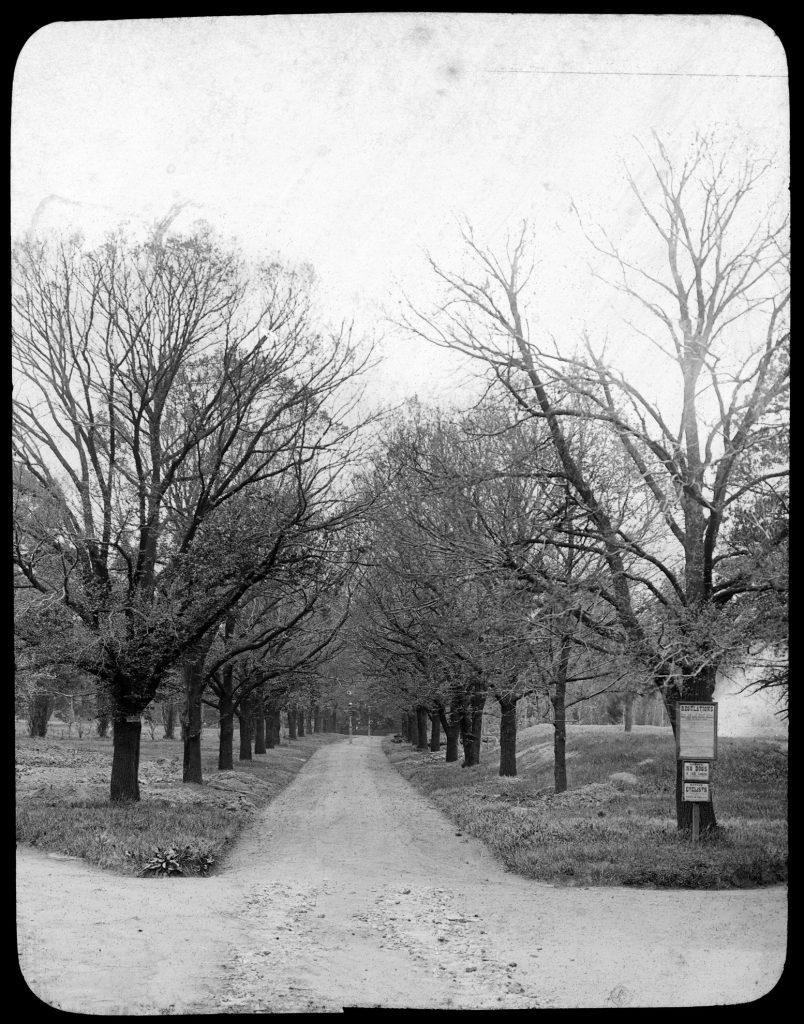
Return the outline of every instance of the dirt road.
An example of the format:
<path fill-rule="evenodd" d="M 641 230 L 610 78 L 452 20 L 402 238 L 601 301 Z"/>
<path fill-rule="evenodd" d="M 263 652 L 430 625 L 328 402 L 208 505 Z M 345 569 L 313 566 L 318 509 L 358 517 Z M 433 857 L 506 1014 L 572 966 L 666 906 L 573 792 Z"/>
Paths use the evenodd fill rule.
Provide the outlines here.
<path fill-rule="evenodd" d="M 209 879 L 140 879 L 115 876 L 74 860 L 21 849 L 17 856 L 20 961 L 29 986 L 47 1003 L 73 1012 L 138 1014 L 228 1012 L 332 1011 L 347 1006 L 485 1008 L 695 1005 L 752 1001 L 773 988 L 785 960 L 787 897 L 785 888 L 729 892 L 559 888 L 509 875 L 477 841 L 462 835 L 388 765 L 377 738 L 356 737 L 353 742 L 323 746 L 244 838 L 221 873 Z"/>

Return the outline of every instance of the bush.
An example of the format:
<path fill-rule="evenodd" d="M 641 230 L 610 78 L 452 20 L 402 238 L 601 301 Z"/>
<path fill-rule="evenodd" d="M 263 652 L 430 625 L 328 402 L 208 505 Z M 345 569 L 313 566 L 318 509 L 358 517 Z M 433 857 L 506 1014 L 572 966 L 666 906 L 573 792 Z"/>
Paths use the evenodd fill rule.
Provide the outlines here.
<path fill-rule="evenodd" d="M 189 872 L 207 876 L 215 859 L 209 851 L 189 845 L 182 847 L 171 847 L 167 849 L 155 847 L 153 851 L 154 856 L 148 861 L 143 869 L 142 874 L 147 875 L 152 874 L 169 876 L 174 875 L 183 875 Z"/>

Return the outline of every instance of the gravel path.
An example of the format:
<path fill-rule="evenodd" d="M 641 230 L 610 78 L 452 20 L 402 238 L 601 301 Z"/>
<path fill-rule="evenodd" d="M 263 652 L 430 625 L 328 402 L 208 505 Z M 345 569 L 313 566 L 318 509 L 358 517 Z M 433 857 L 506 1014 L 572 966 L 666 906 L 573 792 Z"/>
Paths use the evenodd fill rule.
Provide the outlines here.
<path fill-rule="evenodd" d="M 222 871 L 209 879 L 139 879 L 112 875 L 78 861 L 20 848 L 17 853 L 18 931 L 22 971 L 34 992 L 51 1005 L 73 1012 L 119 1014 L 336 1011 L 345 1006 L 487 1008 L 703 1005 L 752 1001 L 771 989 L 782 972 L 786 945 L 787 889 L 716 892 L 553 887 L 509 875 L 477 841 L 463 835 L 394 771 L 381 751 L 379 737 L 323 746 L 246 834 Z"/>

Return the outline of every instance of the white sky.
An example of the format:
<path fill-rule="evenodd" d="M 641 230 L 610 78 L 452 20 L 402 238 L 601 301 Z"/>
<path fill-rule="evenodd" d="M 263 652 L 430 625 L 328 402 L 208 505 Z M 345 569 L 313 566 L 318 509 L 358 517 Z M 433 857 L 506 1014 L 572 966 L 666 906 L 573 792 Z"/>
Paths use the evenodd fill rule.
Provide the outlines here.
<path fill-rule="evenodd" d="M 90 232 L 128 220 L 152 222 L 178 201 L 191 202 L 180 223 L 202 217 L 255 255 L 277 250 L 316 267 L 323 301 L 334 318 L 353 317 L 362 331 L 384 333 L 385 365 L 373 378 L 377 398 L 398 398 L 415 390 L 424 398 L 454 393 L 465 381 L 451 356 L 410 340 L 381 320 L 398 306 L 400 289 L 424 304 L 433 293 L 423 254 L 425 248 L 447 266 L 457 258 L 456 219 L 468 215 L 478 236 L 494 242 L 525 216 L 533 218 L 544 246 L 542 280 L 545 323 L 576 329 L 600 311 L 601 298 L 592 299 L 582 260 L 587 251 L 569 207 L 571 197 L 591 220 L 627 227 L 634 211 L 623 184 L 622 157 L 639 162 L 634 136 L 648 143 L 652 129 L 683 145 L 696 128 L 717 130 L 779 157 L 779 181 L 786 176 L 788 136 L 787 66 L 781 43 L 766 24 L 738 16 L 415 14 L 302 15 L 53 23 L 27 42 L 16 67 L 12 115 L 12 229 L 79 226 Z"/>

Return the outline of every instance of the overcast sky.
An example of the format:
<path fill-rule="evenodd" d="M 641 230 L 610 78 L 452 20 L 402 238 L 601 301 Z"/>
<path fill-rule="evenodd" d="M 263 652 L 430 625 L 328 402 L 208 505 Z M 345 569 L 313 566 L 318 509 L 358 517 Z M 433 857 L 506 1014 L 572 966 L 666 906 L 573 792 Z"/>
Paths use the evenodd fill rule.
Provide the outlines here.
<path fill-rule="evenodd" d="M 763 22 L 735 16 L 413 14 L 307 15 L 54 23 L 34 34 L 21 53 L 15 74 L 12 120 L 12 230 L 75 226 L 91 233 L 127 220 L 150 223 L 183 201 L 182 224 L 201 217 L 256 255 L 277 250 L 315 266 L 323 300 L 334 317 L 355 316 L 360 330 L 384 332 L 387 361 L 376 382 L 383 395 L 396 398 L 414 390 L 429 398 L 459 385 L 448 357 L 415 344 L 381 321 L 399 302 L 400 289 L 424 304 L 432 291 L 423 256 L 425 249 L 446 263 L 457 258 L 457 219 L 468 215 L 478 236 L 495 243 L 524 216 L 533 219 L 543 246 L 542 283 L 546 323 L 574 330 L 596 312 L 583 271 L 584 241 L 569 207 L 571 199 L 593 221 L 626 226 L 636 212 L 625 188 L 621 160 L 639 165 L 638 139 L 648 142 L 652 131 L 683 147 L 695 129 L 716 130 L 764 153 L 777 153 L 780 181 L 787 174 L 787 68 L 783 47 Z"/>

